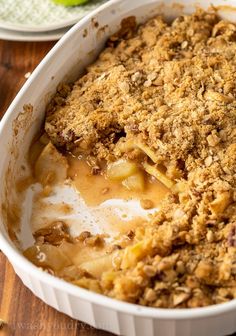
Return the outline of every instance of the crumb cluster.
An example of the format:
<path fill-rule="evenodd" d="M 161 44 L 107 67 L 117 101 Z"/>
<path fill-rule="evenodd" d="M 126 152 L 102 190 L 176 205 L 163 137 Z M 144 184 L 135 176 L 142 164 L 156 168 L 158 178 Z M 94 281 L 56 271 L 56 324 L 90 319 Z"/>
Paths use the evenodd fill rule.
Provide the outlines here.
<path fill-rule="evenodd" d="M 119 251 L 116 264 L 112 270 L 105 272 L 100 279 L 76 279 L 77 284 L 91 289 L 96 281 L 96 289 L 109 296 L 123 300 L 153 307 L 199 307 L 224 302 L 236 297 L 236 113 L 236 25 L 220 19 L 215 12 L 206 12 L 199 10 L 191 16 L 180 16 L 169 25 L 159 16 L 148 21 L 136 29 L 125 29 L 122 38 L 117 34 L 108 41 L 108 45 L 95 62 L 87 68 L 87 73 L 71 87 L 65 85 L 61 87 L 48 108 L 45 129 L 52 142 L 59 148 L 81 152 L 96 158 L 96 163 L 113 161 L 122 156 L 121 144 L 130 139 L 142 142 L 155 152 L 157 163 L 166 167 L 166 174 L 175 184 L 170 195 L 162 201 L 161 210 L 153 216 L 152 220 L 134 231 L 131 245 Z M 137 149 L 124 154 L 136 160 L 140 154 Z"/>

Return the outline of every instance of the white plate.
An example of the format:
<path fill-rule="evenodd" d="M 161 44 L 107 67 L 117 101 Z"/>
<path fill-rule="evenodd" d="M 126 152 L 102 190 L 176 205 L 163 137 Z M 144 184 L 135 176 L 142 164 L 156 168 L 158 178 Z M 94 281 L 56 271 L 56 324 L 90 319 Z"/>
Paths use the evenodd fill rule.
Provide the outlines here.
<path fill-rule="evenodd" d="M 55 30 L 47 32 L 32 33 L 30 32 L 23 32 L 11 30 L 0 28 L 0 39 L 12 41 L 29 41 L 31 42 L 36 41 L 40 42 L 41 41 L 50 41 L 59 40 L 70 28 L 71 27 L 67 27 L 67 28 Z"/>
<path fill-rule="evenodd" d="M 54 4 L 52 0 L 0 0 L 0 27 L 6 29 L 28 32 L 39 32 L 53 30 L 65 27 L 73 24 L 103 3 L 108 0 L 91 0 L 86 4 L 80 6 L 66 7 Z"/>

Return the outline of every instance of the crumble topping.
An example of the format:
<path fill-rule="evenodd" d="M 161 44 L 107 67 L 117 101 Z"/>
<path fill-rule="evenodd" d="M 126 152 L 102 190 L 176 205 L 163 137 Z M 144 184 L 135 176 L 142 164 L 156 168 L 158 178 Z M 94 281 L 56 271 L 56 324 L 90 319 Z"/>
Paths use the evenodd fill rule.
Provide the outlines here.
<path fill-rule="evenodd" d="M 87 154 L 99 174 L 103 163 L 109 164 L 124 157 L 134 161 L 148 160 L 140 148 L 126 147 L 129 140 L 146 145 L 155 156 L 154 166 L 161 165 L 165 168 L 165 175 L 172 181 L 171 192 L 163 201 L 159 212 L 153 215 L 150 221 L 138 227 L 127 237 L 129 241 L 112 250 L 112 265 L 106 269 L 104 259 L 100 261 L 104 268 L 99 276 L 86 265 L 84 274 L 69 280 L 78 285 L 118 299 L 153 307 L 174 308 L 199 307 L 228 301 L 236 297 L 236 108 L 236 25 L 220 19 L 215 12 L 206 12 L 199 10 L 191 16 L 180 16 L 169 25 L 159 15 L 134 30 L 134 25 L 120 38 L 117 34 L 109 40 L 106 48 L 100 55 L 96 62 L 88 67 L 87 73 L 71 86 L 62 84 L 47 110 L 45 129 L 52 143 L 60 149 L 71 151 L 76 154 Z M 80 239 L 95 241 L 84 233 Z M 143 206 L 150 208 L 153 204 L 143 200 Z"/>

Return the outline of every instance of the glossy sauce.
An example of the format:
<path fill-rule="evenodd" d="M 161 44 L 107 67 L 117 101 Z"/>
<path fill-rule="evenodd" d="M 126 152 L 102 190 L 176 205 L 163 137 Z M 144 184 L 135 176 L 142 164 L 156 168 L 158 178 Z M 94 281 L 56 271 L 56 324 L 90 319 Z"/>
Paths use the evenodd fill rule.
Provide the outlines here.
<path fill-rule="evenodd" d="M 98 258 L 107 256 L 113 244 L 124 248 L 132 243 L 132 239 L 130 239 L 128 233 L 132 233 L 137 227 L 142 226 L 147 222 L 150 212 L 145 210 L 140 206 L 139 201 L 144 200 L 148 200 L 152 201 L 153 209 L 149 211 L 155 211 L 160 202 L 166 195 L 169 191 L 165 186 L 155 179 L 146 174 L 145 177 L 145 188 L 143 192 L 137 192 L 131 191 L 125 188 L 120 181 L 116 182 L 107 179 L 104 173 L 93 175 L 91 166 L 87 163 L 86 158 L 76 158 L 68 154 L 66 156 L 69 165 L 68 176 L 69 180 L 65 180 L 65 185 L 48 195 L 41 191 L 35 193 L 31 219 L 31 227 L 33 231 L 49 226 L 54 221 L 61 220 L 67 224 L 70 228 L 70 232 L 73 237 L 77 237 L 82 231 L 88 231 L 95 235 L 97 233 L 102 234 L 106 237 L 104 246 L 98 249 L 91 246 L 87 246 L 81 242 L 73 243 L 65 242 L 57 248 L 53 246 L 42 246 L 47 263 L 51 269 L 54 269 L 58 262 L 61 266 L 65 260 L 73 265 L 79 266 L 86 262 L 92 261 Z M 45 146 L 38 141 L 32 145 L 29 157 L 30 163 L 34 172 L 34 164 Z M 38 250 L 33 246 L 28 249 L 25 253 L 28 259 L 37 265 L 42 266 L 39 262 Z M 70 204 L 70 200 L 64 187 L 71 188 L 78 197 L 74 203 Z M 61 191 L 64 201 L 58 199 L 52 202 L 50 197 L 59 196 Z M 66 270 L 64 275 L 69 276 Z M 128 201 L 134 201 L 135 205 Z M 21 183 L 18 187 L 22 188 Z"/>
<path fill-rule="evenodd" d="M 87 205 L 92 206 L 97 206 L 106 201 L 111 199 L 136 200 L 147 199 L 153 202 L 154 207 L 158 206 L 161 200 L 165 197 L 169 190 L 162 184 L 155 179 L 146 176 L 145 186 L 145 190 L 142 192 L 137 192 L 131 191 L 125 188 L 121 183 L 122 182 L 111 181 L 106 178 L 104 174 L 93 175 L 91 172 L 91 168 L 88 164 L 85 159 L 78 159 L 74 157 L 68 155 L 69 168 L 68 175 L 72 180 L 75 187 L 80 193 Z"/>
<path fill-rule="evenodd" d="M 149 214 L 156 211 L 161 201 L 169 191 L 164 185 L 149 175 L 145 173 L 145 186 L 144 191 L 140 192 L 131 191 L 124 187 L 120 181 L 112 181 L 106 178 L 106 173 L 92 174 L 92 168 L 87 162 L 85 157 L 76 158 L 70 154 L 66 154 L 69 167 L 68 172 L 69 181 L 65 181 L 66 185 L 70 186 L 78 192 L 78 203 L 71 204 L 66 194 L 56 201 L 51 201 L 50 197 L 56 192 L 51 192 L 53 186 L 44 187 L 42 191 L 35 194 L 34 198 L 33 211 L 31 219 L 31 226 L 33 231 L 49 225 L 52 221 L 59 220 L 65 221 L 71 228 L 74 236 L 85 230 L 92 232 L 98 230 L 102 233 L 107 233 L 113 237 L 121 236 L 143 224 L 145 222 L 149 220 Z M 35 141 L 32 145 L 29 154 L 29 158 L 30 164 L 34 172 L 34 164 L 45 146 L 39 141 Z M 152 209 L 148 210 L 143 209 L 140 200 L 150 200 L 152 204 Z M 63 186 L 58 192 L 62 195 L 64 192 Z M 85 206 L 80 202 L 85 202 Z M 48 195 L 45 191 L 49 190 Z"/>

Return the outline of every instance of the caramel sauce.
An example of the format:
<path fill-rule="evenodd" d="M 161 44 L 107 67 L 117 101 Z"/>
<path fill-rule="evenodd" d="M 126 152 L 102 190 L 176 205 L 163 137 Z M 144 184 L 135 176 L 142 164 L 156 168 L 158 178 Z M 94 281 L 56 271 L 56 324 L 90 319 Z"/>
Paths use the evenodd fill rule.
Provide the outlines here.
<path fill-rule="evenodd" d="M 161 200 L 165 197 L 169 190 L 161 183 L 155 179 L 146 176 L 145 190 L 141 193 L 128 190 L 120 182 L 112 181 L 107 179 L 104 174 L 92 175 L 91 168 L 88 164 L 84 158 L 79 159 L 68 155 L 67 157 L 69 165 L 68 175 L 72 180 L 75 187 L 80 193 L 87 205 L 92 206 L 96 206 L 108 200 L 113 199 L 134 200 L 148 199 L 152 200 L 154 207 L 158 206 Z"/>
<path fill-rule="evenodd" d="M 106 215 L 107 221 L 109 224 L 108 231 L 110 231 L 114 232 L 114 235 L 116 238 L 121 237 L 128 232 L 132 230 L 134 230 L 139 226 L 144 225 L 142 224 L 146 221 L 145 220 L 143 217 L 139 216 L 140 217 L 135 217 L 132 219 L 127 220 L 123 219 L 122 219 L 113 213 L 107 216 Z"/>
<path fill-rule="evenodd" d="M 67 204 L 66 200 L 53 203 L 44 199 L 53 195 L 53 186 L 48 185 L 34 195 L 33 213 L 31 219 L 31 226 L 33 231 L 46 227 L 54 220 L 64 220 L 73 230 L 73 235 L 84 230 L 93 231 L 92 227 L 97 227 L 101 233 L 108 233 L 111 237 L 120 239 L 131 230 L 135 230 L 138 226 L 142 226 L 145 222 L 149 220 L 148 215 L 144 208 L 140 211 L 125 201 L 139 201 L 142 209 L 143 200 L 150 200 L 155 212 L 161 201 L 169 191 L 162 183 L 145 173 L 145 186 L 144 191 L 140 192 L 128 190 L 120 181 L 112 181 L 108 179 L 103 171 L 94 175 L 91 167 L 84 156 L 77 158 L 67 152 L 66 157 L 68 164 L 68 170 L 67 175 L 70 180 L 69 182 L 80 195 L 85 204 L 84 210 L 78 205 L 80 209 L 78 213 L 85 210 L 84 215 L 77 216 L 77 210 L 73 205 Z M 34 165 L 45 146 L 46 145 L 37 140 L 32 144 L 29 154 L 29 162 L 32 168 L 34 177 L 37 181 L 39 177 L 35 173 Z M 94 223 L 90 224 L 90 219 L 86 219 L 88 210 Z M 25 183 L 21 183 L 19 187 L 22 188 Z"/>
<path fill-rule="evenodd" d="M 130 203 L 125 201 L 136 201 L 149 200 L 149 204 L 156 208 L 169 191 L 162 183 L 145 173 L 145 186 L 144 191 L 140 192 L 131 191 L 122 185 L 121 181 L 112 181 L 108 179 L 103 171 L 93 175 L 92 168 L 84 157 L 77 158 L 69 154 L 66 154 L 68 165 L 67 177 L 71 180 L 64 183 L 73 186 L 80 195 L 86 205 L 78 205 L 78 210 L 66 202 L 58 202 L 54 203 L 44 198 L 53 195 L 53 186 L 49 184 L 43 187 L 43 190 L 36 193 L 34 197 L 33 209 L 31 217 L 31 223 L 32 231 L 36 231 L 44 227 L 50 226 L 53 221 L 61 220 L 70 227 L 70 232 L 73 237 L 77 237 L 83 231 L 96 232 L 104 235 L 104 245 L 99 249 L 93 246 L 87 246 L 82 242 L 64 242 L 58 247 L 51 245 L 44 244 L 40 247 L 34 246 L 29 247 L 24 253 L 27 258 L 37 265 L 41 267 L 49 268 L 55 271 L 65 268 L 70 265 L 79 266 L 86 262 L 105 257 L 110 254 L 114 247 L 124 248 L 133 243 L 132 236 L 136 228 L 144 225 L 148 220 L 148 213 L 144 208 L 140 211 Z M 34 181 L 40 181 L 40 177 L 34 168 L 35 163 L 46 145 L 37 140 L 31 147 L 29 155 L 29 161 L 34 173 Z M 93 264 L 86 264 L 99 276 L 101 267 L 97 269 Z M 20 189 L 24 188 L 28 181 L 20 181 L 18 188 Z M 45 260 L 41 263 L 39 255 L 44 255 Z M 69 277 L 68 268 L 63 276 Z M 55 168 L 55 163 L 52 159 L 52 169 Z M 105 201 L 113 201 L 109 203 L 104 204 Z M 91 216 L 86 217 L 88 212 Z"/>

